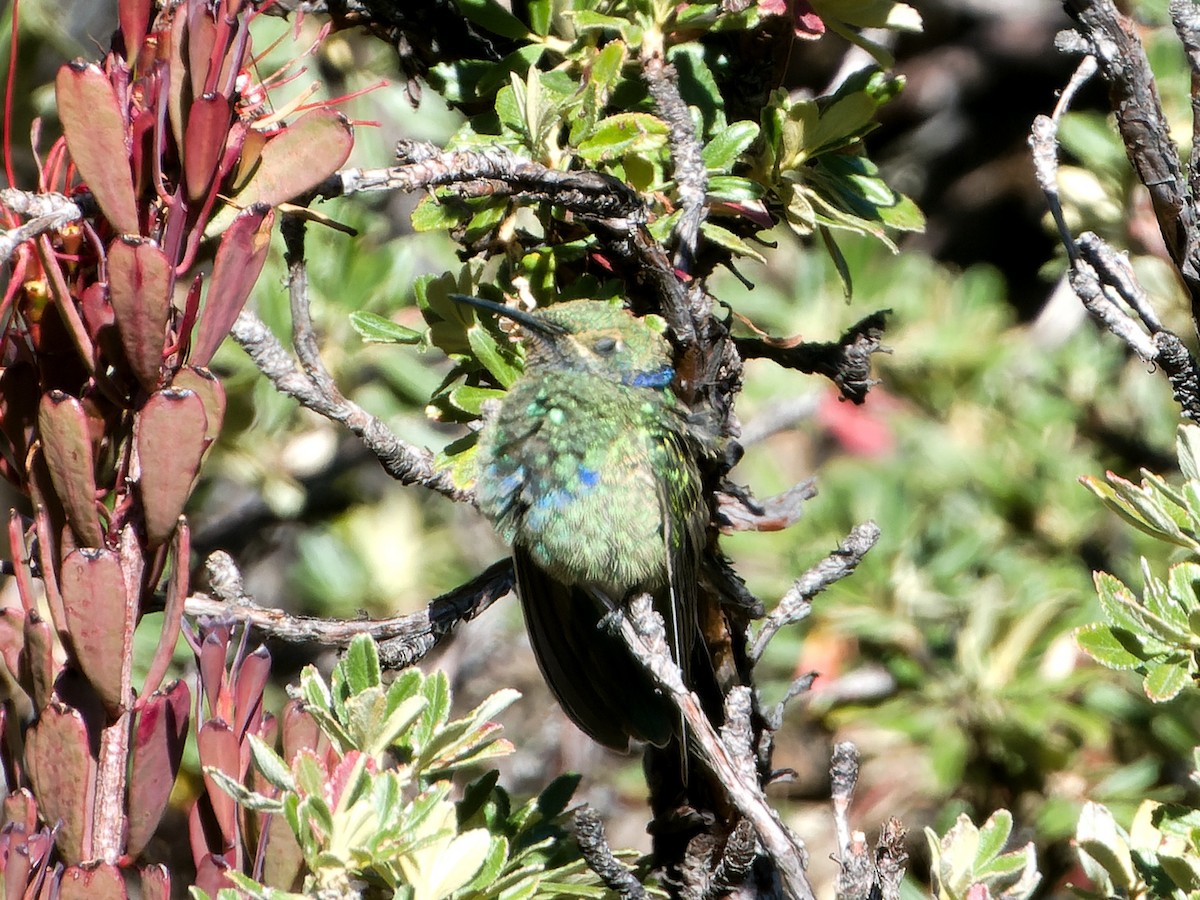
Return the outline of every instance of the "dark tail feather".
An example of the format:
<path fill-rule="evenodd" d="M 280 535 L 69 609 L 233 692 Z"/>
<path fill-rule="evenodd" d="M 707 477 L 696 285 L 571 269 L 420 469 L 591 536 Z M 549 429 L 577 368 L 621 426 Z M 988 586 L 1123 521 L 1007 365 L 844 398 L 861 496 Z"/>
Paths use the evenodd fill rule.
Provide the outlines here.
<path fill-rule="evenodd" d="M 598 742 L 614 749 L 627 750 L 630 737 L 662 747 L 673 738 L 677 727 L 671 705 L 657 691 L 650 676 L 630 654 L 623 641 L 606 630 L 600 622 L 607 611 L 602 603 L 585 591 L 568 587 L 552 579 L 519 550 L 514 553 L 518 587 L 529 637 L 543 675 L 565 712 L 580 729 Z"/>

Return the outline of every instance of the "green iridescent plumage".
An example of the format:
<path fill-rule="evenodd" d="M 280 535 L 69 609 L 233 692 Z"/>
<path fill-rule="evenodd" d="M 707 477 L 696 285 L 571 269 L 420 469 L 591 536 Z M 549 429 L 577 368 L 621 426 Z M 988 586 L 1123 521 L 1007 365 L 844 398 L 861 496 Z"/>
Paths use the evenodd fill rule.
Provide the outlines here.
<path fill-rule="evenodd" d="M 618 306 L 598 301 L 573 301 L 527 315 L 504 312 L 522 323 L 527 367 L 482 429 L 478 447 L 477 496 L 479 507 L 512 546 L 520 596 L 532 644 L 545 677 L 567 713 L 585 732 L 606 745 L 624 749 L 630 737 L 663 745 L 680 731 L 675 715 L 621 641 L 602 626 L 604 615 L 636 593 L 650 592 L 664 620 L 672 654 L 685 673 L 697 638 L 695 573 L 708 519 L 696 462 L 698 444 L 685 409 L 673 394 L 670 346 L 658 331 Z"/>

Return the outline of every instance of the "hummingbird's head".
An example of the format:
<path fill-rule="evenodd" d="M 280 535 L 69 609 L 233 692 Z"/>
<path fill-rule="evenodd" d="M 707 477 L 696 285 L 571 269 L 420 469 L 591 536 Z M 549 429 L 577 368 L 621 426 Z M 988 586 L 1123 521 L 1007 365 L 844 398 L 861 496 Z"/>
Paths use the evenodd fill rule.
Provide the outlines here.
<path fill-rule="evenodd" d="M 670 345 L 660 330 L 645 320 L 636 317 L 615 302 L 582 300 L 565 302 L 530 313 L 456 294 L 455 298 L 514 320 L 521 324 L 526 348 L 526 370 L 530 372 L 547 371 L 573 371 L 584 372 L 634 387 L 665 388 L 674 377 Z"/>

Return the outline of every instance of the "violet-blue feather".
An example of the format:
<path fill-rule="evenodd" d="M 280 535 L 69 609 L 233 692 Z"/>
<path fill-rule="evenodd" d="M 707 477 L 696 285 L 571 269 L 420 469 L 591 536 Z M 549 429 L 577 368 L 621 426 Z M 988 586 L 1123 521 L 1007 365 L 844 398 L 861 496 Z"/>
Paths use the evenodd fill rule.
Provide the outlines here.
<path fill-rule="evenodd" d="M 660 369 L 648 372 L 640 372 L 624 379 L 624 383 L 630 386 L 642 388 L 663 388 L 670 384 L 674 377 L 674 369 L 669 366 L 665 366 Z"/>

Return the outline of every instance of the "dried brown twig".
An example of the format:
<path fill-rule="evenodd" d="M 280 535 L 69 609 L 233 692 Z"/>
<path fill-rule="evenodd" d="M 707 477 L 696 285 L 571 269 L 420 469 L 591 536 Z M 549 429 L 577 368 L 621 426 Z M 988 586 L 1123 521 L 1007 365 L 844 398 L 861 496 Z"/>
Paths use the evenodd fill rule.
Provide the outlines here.
<path fill-rule="evenodd" d="M 241 576 L 229 555 L 219 550 L 206 560 L 212 594 L 195 593 L 185 599 L 185 612 L 189 615 L 241 621 L 275 639 L 290 643 L 345 647 L 358 634 L 368 634 L 378 642 L 381 663 L 385 668 L 398 669 L 415 664 L 452 631 L 457 622 L 469 620 L 512 591 L 514 576 L 510 559 L 498 561 L 470 581 L 434 599 L 422 610 L 407 615 L 378 619 L 344 620 L 291 615 L 280 610 L 259 606 L 243 591 Z"/>
<path fill-rule="evenodd" d="M 1200 280 L 1195 280 L 1195 207 L 1182 178 L 1141 45 L 1108 0 L 1073 0 L 1071 5 L 1085 33 L 1082 38 L 1060 40 L 1060 48 L 1069 51 L 1087 50 L 1051 116 L 1038 116 L 1033 123 L 1030 142 L 1036 177 L 1044 194 L 1069 258 L 1068 282 L 1087 310 L 1144 361 L 1158 364 L 1166 374 L 1185 417 L 1200 421 L 1200 376 L 1195 361 L 1178 336 L 1163 327 L 1125 257 L 1092 232 L 1075 239 L 1065 221 L 1057 186 L 1058 125 L 1079 89 L 1098 70 L 1108 79 L 1120 129 L 1136 171 L 1151 192 L 1160 229 L 1193 299 L 1193 320 L 1200 312 Z"/>

